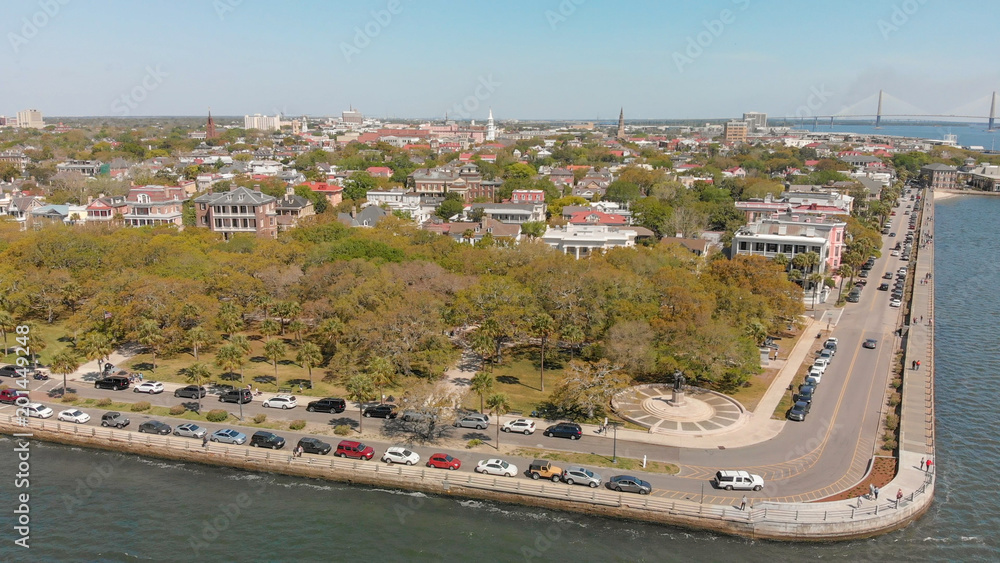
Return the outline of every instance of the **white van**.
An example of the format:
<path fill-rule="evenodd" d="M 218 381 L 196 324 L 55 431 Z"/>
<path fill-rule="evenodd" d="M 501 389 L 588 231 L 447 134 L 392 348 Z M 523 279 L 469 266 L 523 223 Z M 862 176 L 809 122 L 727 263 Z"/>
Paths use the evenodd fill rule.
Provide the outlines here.
<path fill-rule="evenodd" d="M 747 490 L 760 491 L 764 485 L 763 479 L 758 475 L 751 474 L 746 471 L 721 470 L 716 473 L 713 483 L 716 488 L 728 490 Z"/>

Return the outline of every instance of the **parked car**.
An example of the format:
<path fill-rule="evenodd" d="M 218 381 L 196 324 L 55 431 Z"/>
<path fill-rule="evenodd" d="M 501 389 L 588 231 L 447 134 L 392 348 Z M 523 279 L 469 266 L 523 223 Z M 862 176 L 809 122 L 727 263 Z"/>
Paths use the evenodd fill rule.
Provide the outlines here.
<path fill-rule="evenodd" d="M 815 387 L 819 385 L 821 381 L 821 375 L 819 376 L 810 375 L 805 378 L 805 384 Z"/>
<path fill-rule="evenodd" d="M 804 401 L 796 401 L 787 414 L 787 419 L 795 421 L 803 421 L 811 408 L 811 403 Z"/>
<path fill-rule="evenodd" d="M 527 473 L 528 476 L 535 480 L 542 478 L 551 480 L 557 483 L 562 477 L 563 469 L 554 465 L 549 460 L 540 460 L 536 459 L 530 463 Z"/>
<path fill-rule="evenodd" d="M 233 429 L 221 429 L 211 434 L 209 439 L 213 442 L 219 442 L 237 445 L 241 445 L 245 443 L 247 439 L 246 435 Z"/>
<path fill-rule="evenodd" d="M 819 369 L 825 373 L 825 372 L 828 367 L 830 362 L 824 359 L 816 359 L 811 366 Z"/>
<path fill-rule="evenodd" d="M 282 449 L 286 443 L 284 438 L 282 437 L 267 431 L 260 430 L 255 432 L 251 437 L 249 445 L 253 447 L 265 447 L 273 449 Z"/>
<path fill-rule="evenodd" d="M 73 422 L 79 424 L 87 423 L 91 419 L 90 415 L 77 409 L 71 409 L 60 412 L 57 418 L 60 421 Z"/>
<path fill-rule="evenodd" d="M 419 454 L 405 448 L 398 446 L 393 446 L 388 448 L 381 458 L 382 461 L 388 464 L 397 463 L 401 463 L 410 466 L 419 462 L 420 458 Z"/>
<path fill-rule="evenodd" d="M 833 355 L 833 351 L 826 349 L 820 351 L 819 355 L 819 359 L 825 359 L 829 362 L 832 359 Z"/>
<path fill-rule="evenodd" d="M 95 388 L 102 389 L 122 390 L 128 388 L 130 384 L 128 377 L 120 376 L 108 376 L 100 378 L 95 381 Z"/>
<path fill-rule="evenodd" d="M 52 409 L 39 403 L 29 403 L 21 407 L 20 407 L 27 416 L 39 418 L 50 418 L 55 413 Z"/>
<path fill-rule="evenodd" d="M 252 392 L 249 389 L 241 388 L 239 389 L 232 389 L 225 392 L 219 396 L 219 401 L 222 402 L 246 404 L 252 402 L 253 398 Z"/>
<path fill-rule="evenodd" d="M 751 490 L 758 491 L 762 490 L 764 483 L 763 479 L 759 475 L 751 474 L 746 471 L 736 471 L 722 470 L 717 472 L 712 482 L 718 488 L 728 490 Z"/>
<path fill-rule="evenodd" d="M 374 455 L 374 449 L 360 442 L 347 440 L 342 440 L 337 446 L 335 455 L 343 458 L 352 457 L 350 458 L 371 460 Z"/>
<path fill-rule="evenodd" d="M 397 409 L 394 405 L 381 404 L 370 406 L 364 409 L 363 414 L 364 417 L 371 417 L 389 419 L 393 419 L 398 416 Z"/>
<path fill-rule="evenodd" d="M 26 366 L 20 367 L 15 364 L 0 366 L 0 376 L 19 378 L 23 376 L 33 376 L 36 370 L 30 366 Z"/>
<path fill-rule="evenodd" d="M 829 337 L 824 343 L 824 348 L 833 350 L 835 353 L 837 350 L 839 342 L 838 338 L 834 337 Z"/>
<path fill-rule="evenodd" d="M 207 394 L 206 390 L 203 386 L 189 385 L 175 390 L 174 395 L 175 397 L 186 398 L 204 398 Z"/>
<path fill-rule="evenodd" d="M 531 420 L 521 418 L 506 422 L 501 429 L 505 432 L 518 432 L 527 435 L 533 434 L 535 430 L 535 423 Z"/>
<path fill-rule="evenodd" d="M 517 467 L 509 462 L 495 458 L 480 460 L 474 470 L 474 472 L 492 475 L 512 477 L 517 474 Z"/>
<path fill-rule="evenodd" d="M 805 384 L 799 386 L 798 392 L 795 399 L 796 402 L 800 401 L 811 402 L 813 399 L 816 387 Z"/>
<path fill-rule="evenodd" d="M 176 436 L 198 438 L 202 438 L 207 434 L 207 430 L 193 423 L 184 423 L 177 426 L 174 430 L 173 434 Z"/>
<path fill-rule="evenodd" d="M 893 276 L 892 277 L 892 273 L 887 271 L 883 274 L 882 278 L 887 280 L 891 280 Z"/>
<path fill-rule="evenodd" d="M 869 338 L 864 341 L 863 346 L 864 348 L 869 349 L 876 349 L 877 344 L 877 340 Z"/>
<path fill-rule="evenodd" d="M 306 410 L 309 412 L 325 412 L 338 414 L 343 412 L 346 408 L 346 401 L 341 398 L 324 398 L 308 403 Z"/>
<path fill-rule="evenodd" d="M 651 484 L 634 476 L 622 475 L 618 475 L 610 478 L 606 484 L 606 488 L 620 492 L 628 492 L 637 493 L 643 495 L 649 494 L 652 490 Z"/>
<path fill-rule="evenodd" d="M 268 408 L 291 409 L 297 407 L 297 401 L 295 396 L 284 394 L 279 394 L 264 401 L 263 400 L 262 406 Z"/>
<path fill-rule="evenodd" d="M 155 381 L 145 381 L 133 388 L 133 391 L 139 393 L 158 394 L 164 392 L 164 386 L 162 383 Z"/>
<path fill-rule="evenodd" d="M 170 426 L 162 422 L 155 420 L 150 420 L 140 424 L 137 430 L 141 433 L 151 433 L 163 435 L 171 434 L 172 429 Z"/>
<path fill-rule="evenodd" d="M 0 403 L 9 404 L 15 404 L 21 396 L 27 398 L 29 394 L 28 390 L 20 389 L 7 388 L 5 389 L 0 389 Z"/>
<path fill-rule="evenodd" d="M 101 425 L 105 427 L 113 426 L 119 428 L 124 428 L 130 424 L 130 420 L 119 412 L 111 411 L 102 415 L 101 421 Z"/>
<path fill-rule="evenodd" d="M 582 429 L 579 424 L 565 422 L 567 423 L 560 423 L 548 427 L 542 434 L 545 436 L 569 438 L 575 440 L 582 438 Z"/>
<path fill-rule="evenodd" d="M 312 437 L 302 437 L 296 446 L 302 448 L 303 453 L 307 453 L 325 455 L 329 453 L 332 449 L 332 445 Z"/>
<path fill-rule="evenodd" d="M 486 429 L 490 423 L 488 415 L 477 413 L 473 413 L 456 420 L 454 424 L 455 427 L 482 429 Z"/>
<path fill-rule="evenodd" d="M 846 298 L 846 301 L 853 303 L 858 303 L 860 300 L 860 294 L 852 291 Z"/>
<path fill-rule="evenodd" d="M 576 484 L 589 486 L 592 488 L 596 488 L 600 486 L 602 478 L 599 474 L 582 467 L 568 467 L 563 471 L 562 480 L 566 483 L 570 485 Z"/>
<path fill-rule="evenodd" d="M 901 307 L 901 300 L 899 299 L 893 299 L 889 302 L 890 307 L 894 307 L 896 308 Z"/>
<path fill-rule="evenodd" d="M 429 467 L 452 470 L 458 470 L 461 466 L 461 461 L 447 454 L 441 453 L 435 453 L 430 456 L 426 464 Z"/>
<path fill-rule="evenodd" d="M 888 291 L 889 287 L 889 284 L 887 283 L 881 283 L 878 287 L 877 289 L 881 291 Z"/>
<path fill-rule="evenodd" d="M 419 422 L 428 421 L 436 419 L 436 414 L 412 410 L 404 411 L 401 417 L 404 422 Z"/>

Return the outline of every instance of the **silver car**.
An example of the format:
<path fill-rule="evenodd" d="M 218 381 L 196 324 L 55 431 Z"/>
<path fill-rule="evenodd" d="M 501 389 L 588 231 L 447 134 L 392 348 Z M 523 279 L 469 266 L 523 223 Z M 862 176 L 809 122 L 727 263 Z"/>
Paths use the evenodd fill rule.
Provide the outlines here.
<path fill-rule="evenodd" d="M 569 485 L 577 484 L 578 485 L 586 485 L 595 488 L 600 486 L 602 479 L 600 475 L 582 467 L 568 467 L 563 471 L 562 480 Z"/>
<path fill-rule="evenodd" d="M 177 436 L 199 438 L 206 436 L 207 430 L 192 423 L 185 423 L 177 426 L 174 430 L 173 434 Z"/>
<path fill-rule="evenodd" d="M 482 429 L 488 428 L 490 423 L 488 415 L 476 413 L 459 418 L 454 424 L 455 427 Z"/>
<path fill-rule="evenodd" d="M 212 442 L 218 442 L 239 445 L 241 445 L 245 443 L 247 439 L 246 435 L 233 429 L 222 429 L 215 432 L 209 437 Z"/>

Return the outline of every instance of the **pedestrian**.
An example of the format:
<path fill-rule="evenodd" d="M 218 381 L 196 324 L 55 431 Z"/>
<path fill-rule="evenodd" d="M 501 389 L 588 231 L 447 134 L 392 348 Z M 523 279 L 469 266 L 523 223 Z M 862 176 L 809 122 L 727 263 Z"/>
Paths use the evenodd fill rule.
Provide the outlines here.
<path fill-rule="evenodd" d="M 875 493 L 876 489 L 875 485 L 871 482 L 869 485 L 869 496 L 871 497 L 875 497 Z"/>
<path fill-rule="evenodd" d="M 604 418 L 604 423 L 602 429 L 602 431 L 606 436 L 607 432 L 608 424 L 609 422 L 607 417 Z"/>
<path fill-rule="evenodd" d="M 748 500 L 746 496 L 744 494 L 741 501 L 740 510 L 743 511 L 746 509 L 747 502 Z"/>
<path fill-rule="evenodd" d="M 874 497 L 876 501 L 878 500 L 880 489 L 879 487 L 875 486 L 873 490 Z"/>
<path fill-rule="evenodd" d="M 921 363 L 918 359 L 916 362 L 916 368 L 918 371 L 921 364 Z"/>
<path fill-rule="evenodd" d="M 207 448 L 209 440 L 208 439 L 207 434 L 203 436 L 202 441 L 203 448 Z"/>
<path fill-rule="evenodd" d="M 924 471 L 926 462 L 924 458 L 922 457 L 920 461 L 920 467 L 921 471 Z"/>
<path fill-rule="evenodd" d="M 898 509 L 900 501 L 901 501 L 903 497 L 903 493 L 901 489 L 901 488 L 897 490 L 896 499 L 896 508 Z"/>
<path fill-rule="evenodd" d="M 926 464 L 926 470 L 927 472 L 931 472 L 933 463 L 931 459 L 929 458 L 928 457 Z"/>
<path fill-rule="evenodd" d="M 857 506 L 859 509 L 862 505 L 862 503 L 864 496 L 863 492 L 862 494 L 859 494 L 857 505 Z"/>

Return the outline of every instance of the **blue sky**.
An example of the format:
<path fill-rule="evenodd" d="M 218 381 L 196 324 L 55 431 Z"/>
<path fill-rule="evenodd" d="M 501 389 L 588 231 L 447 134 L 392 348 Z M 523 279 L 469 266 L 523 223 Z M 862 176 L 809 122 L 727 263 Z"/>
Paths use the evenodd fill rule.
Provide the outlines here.
<path fill-rule="evenodd" d="M 996 63 L 999 2 L 923 0 L 852 1 L 676 0 L 669 2 L 604 2 L 596 0 L 473 1 L 413 0 L 340 1 L 188 0 L 156 1 L 96 0 L 5 0 L 0 51 L 0 115 L 34 106 L 47 115 L 203 115 L 209 106 L 218 116 L 250 113 L 331 115 L 351 105 L 371 116 L 484 118 L 490 106 L 498 119 L 615 118 L 623 105 L 628 118 L 722 118 L 760 110 L 775 116 L 873 113 L 878 89 L 888 92 L 885 113 L 969 111 L 986 114 L 990 92 L 1000 88 L 1000 67 Z"/>

